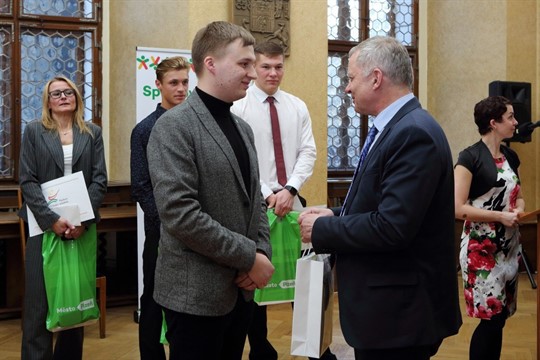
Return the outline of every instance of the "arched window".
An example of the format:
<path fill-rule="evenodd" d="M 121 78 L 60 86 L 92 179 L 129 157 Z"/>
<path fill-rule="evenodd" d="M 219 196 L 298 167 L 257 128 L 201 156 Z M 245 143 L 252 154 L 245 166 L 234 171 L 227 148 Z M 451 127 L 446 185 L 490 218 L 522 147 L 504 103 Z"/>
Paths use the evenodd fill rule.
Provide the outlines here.
<path fill-rule="evenodd" d="M 328 131 L 327 144 L 328 192 L 331 205 L 339 205 L 343 194 L 358 162 L 362 146 L 367 133 L 369 119 L 365 116 L 360 116 L 355 112 L 352 100 L 345 92 L 348 81 L 347 75 L 348 57 L 348 51 L 360 42 L 370 37 L 379 35 L 395 37 L 403 43 L 407 48 L 411 57 L 415 74 L 414 92 L 417 93 L 418 75 L 417 57 L 418 51 L 418 0 L 328 0 L 328 108 L 327 127 Z M 341 192 L 335 189 L 341 187 Z"/>
<path fill-rule="evenodd" d="M 51 78 L 59 75 L 67 77 L 79 86 L 85 108 L 85 120 L 101 125 L 101 0 L 0 0 L 0 180 L 4 182 L 13 182 L 17 180 L 19 150 L 23 132 L 26 124 L 41 117 L 42 97 L 43 86 Z"/>

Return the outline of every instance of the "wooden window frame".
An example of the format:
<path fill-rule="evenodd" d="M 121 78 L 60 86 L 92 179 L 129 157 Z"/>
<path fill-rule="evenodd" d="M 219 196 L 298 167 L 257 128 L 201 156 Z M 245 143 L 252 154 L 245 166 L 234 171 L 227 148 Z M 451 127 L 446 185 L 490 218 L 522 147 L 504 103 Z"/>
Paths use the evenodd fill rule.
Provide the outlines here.
<path fill-rule="evenodd" d="M 343 188 L 351 181 L 354 170 L 336 169 L 327 169 L 328 206 L 339 206 L 344 197 Z M 418 61 L 418 26 L 419 0 L 413 0 L 413 4 L 412 45 L 406 47 L 411 57 L 413 68 L 414 77 L 413 90 L 415 95 L 418 95 L 418 76 L 419 72 Z M 359 13 L 359 42 L 369 38 L 369 0 L 357 0 L 360 2 Z M 328 39 L 328 54 L 339 53 L 348 53 L 348 51 L 359 43 L 354 41 L 334 40 Z M 360 139 L 362 147 L 368 132 L 368 116 L 361 116 L 360 135 Z"/>
<path fill-rule="evenodd" d="M 13 173 L 12 176 L 0 177 L 0 186 L 4 184 L 9 185 L 18 183 L 19 157 L 22 138 L 21 77 L 21 33 L 28 28 L 40 30 L 75 31 L 92 31 L 94 36 L 94 44 L 92 44 L 92 122 L 101 126 L 102 106 L 102 0 L 92 0 L 93 18 L 80 18 L 65 16 L 35 15 L 22 13 L 23 0 L 7 0 L 10 5 L 11 13 L 0 13 L 0 25 L 13 27 L 13 41 L 11 45 L 11 57 L 10 61 L 11 75 L 10 93 L 8 100 L 12 107 L 11 121 L 10 148 Z"/>

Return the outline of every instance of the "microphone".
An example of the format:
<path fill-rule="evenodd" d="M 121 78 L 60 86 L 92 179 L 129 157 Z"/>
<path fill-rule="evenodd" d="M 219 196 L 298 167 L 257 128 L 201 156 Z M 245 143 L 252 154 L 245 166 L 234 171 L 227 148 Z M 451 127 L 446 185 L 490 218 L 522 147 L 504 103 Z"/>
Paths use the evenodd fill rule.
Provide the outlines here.
<path fill-rule="evenodd" d="M 540 121 L 538 121 L 534 123 L 531 122 L 522 124 L 517 127 L 515 131 L 516 134 L 522 136 L 528 136 L 533 132 L 535 128 L 540 127 Z"/>

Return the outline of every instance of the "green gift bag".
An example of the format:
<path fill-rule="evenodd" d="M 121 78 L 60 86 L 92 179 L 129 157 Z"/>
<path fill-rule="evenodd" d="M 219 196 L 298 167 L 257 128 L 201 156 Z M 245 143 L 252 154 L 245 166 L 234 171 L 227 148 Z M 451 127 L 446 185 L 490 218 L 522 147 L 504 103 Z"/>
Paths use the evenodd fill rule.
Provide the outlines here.
<path fill-rule="evenodd" d="M 270 240 L 272 248 L 272 263 L 275 268 L 274 274 L 265 288 L 261 289 L 256 289 L 254 299 L 259 305 L 277 304 L 279 303 L 292 302 L 294 299 L 296 268 L 296 262 L 300 254 L 301 247 L 300 228 L 297 220 L 300 212 L 292 211 L 282 218 L 277 217 L 272 209 L 267 212 L 270 228 Z"/>
<path fill-rule="evenodd" d="M 162 325 L 160 337 L 160 343 L 164 345 L 169 345 L 168 341 L 166 337 L 167 329 L 168 329 L 167 326 L 164 313 L 162 310 L 162 316 L 163 320 L 162 321 Z"/>
<path fill-rule="evenodd" d="M 43 236 L 42 250 L 44 275 L 48 306 L 48 310 L 46 322 L 46 328 L 53 332 L 86 325 L 93 323 L 100 317 L 99 309 L 96 303 L 96 248 L 97 238 L 96 225 L 92 223 L 82 236 L 75 240 L 64 241 L 52 231 L 46 231 Z"/>

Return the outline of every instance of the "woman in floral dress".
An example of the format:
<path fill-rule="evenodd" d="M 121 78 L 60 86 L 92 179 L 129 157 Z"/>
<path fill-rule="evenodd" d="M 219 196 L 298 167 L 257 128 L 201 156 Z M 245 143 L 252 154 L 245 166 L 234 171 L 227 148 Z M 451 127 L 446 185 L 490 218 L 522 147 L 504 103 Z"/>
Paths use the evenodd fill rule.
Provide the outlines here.
<path fill-rule="evenodd" d="M 511 138 L 518 123 L 514 116 L 513 108 L 509 100 L 500 96 L 493 96 L 485 99 L 476 104 L 474 111 L 475 122 L 481 137 L 480 141 L 462 151 L 455 167 L 455 217 L 465 221 L 461 239 L 460 263 L 462 271 L 467 315 L 477 318 L 481 321 L 472 335 L 469 353 L 470 359 L 490 360 L 500 358 L 503 328 L 507 318 L 515 312 L 516 308 L 518 261 L 521 253 L 520 236 L 518 226 L 519 214 L 523 212 L 525 204 L 521 194 L 518 169 L 520 163 L 517 154 L 501 142 L 505 139 Z"/>

